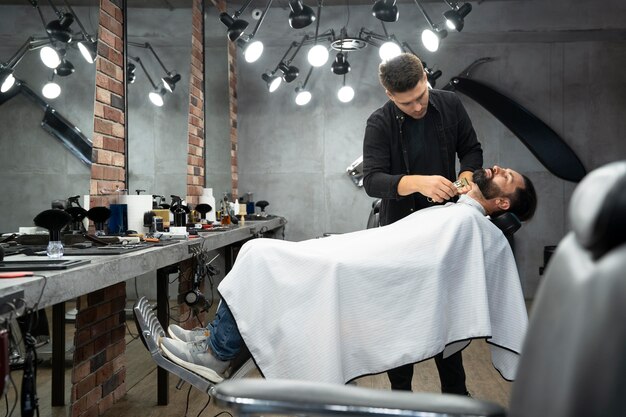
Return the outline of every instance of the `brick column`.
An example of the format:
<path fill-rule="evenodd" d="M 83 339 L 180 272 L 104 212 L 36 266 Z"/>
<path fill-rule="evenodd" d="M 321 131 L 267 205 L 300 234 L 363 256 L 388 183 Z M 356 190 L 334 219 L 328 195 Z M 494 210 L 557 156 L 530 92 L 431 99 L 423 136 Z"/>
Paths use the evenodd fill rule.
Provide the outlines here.
<path fill-rule="evenodd" d="M 126 284 L 122 282 L 77 298 L 76 330 L 74 340 L 74 365 L 72 373 L 71 410 L 71 417 L 102 415 L 126 394 L 125 378 L 126 374 L 125 357 L 125 316 Z"/>
<path fill-rule="evenodd" d="M 104 190 L 124 189 L 126 184 L 125 171 L 125 137 L 124 126 L 125 122 L 124 91 L 123 32 L 123 19 L 121 7 L 115 1 L 107 0 L 100 0 L 99 26 L 98 37 L 98 55 L 96 61 L 96 97 L 94 107 L 94 131 L 91 176 L 90 189 L 90 207 L 99 206 L 108 206 L 110 196 L 105 195 Z"/>
<path fill-rule="evenodd" d="M 125 317 L 126 289 L 125 283 L 120 283 L 78 298 L 72 375 L 71 417 L 88 417 L 102 415 L 126 393 L 125 377 L 126 373 L 125 358 Z M 125 118 L 126 113 L 124 101 L 124 56 L 122 0 L 100 0 L 98 38 L 98 52 L 96 60 L 96 95 L 94 105 L 94 129 L 90 193 L 90 207 L 109 205 L 117 194 L 107 195 L 107 190 L 126 189 L 125 156 Z"/>
<path fill-rule="evenodd" d="M 192 38 L 190 82 L 190 99 L 188 123 L 188 145 L 187 168 L 187 202 L 195 206 L 198 202 L 205 184 L 205 160 L 204 156 L 205 138 L 204 91 L 204 13 L 202 0 L 193 0 L 192 11 Z"/>

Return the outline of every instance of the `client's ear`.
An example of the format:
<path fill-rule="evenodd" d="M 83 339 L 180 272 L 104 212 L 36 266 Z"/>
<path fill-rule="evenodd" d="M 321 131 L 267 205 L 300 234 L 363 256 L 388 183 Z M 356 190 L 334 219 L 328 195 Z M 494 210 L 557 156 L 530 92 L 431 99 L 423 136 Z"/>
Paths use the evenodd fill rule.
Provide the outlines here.
<path fill-rule="evenodd" d="M 511 204 L 510 199 L 509 199 L 505 197 L 495 198 L 495 203 L 499 210 L 505 211 L 509 210 Z"/>

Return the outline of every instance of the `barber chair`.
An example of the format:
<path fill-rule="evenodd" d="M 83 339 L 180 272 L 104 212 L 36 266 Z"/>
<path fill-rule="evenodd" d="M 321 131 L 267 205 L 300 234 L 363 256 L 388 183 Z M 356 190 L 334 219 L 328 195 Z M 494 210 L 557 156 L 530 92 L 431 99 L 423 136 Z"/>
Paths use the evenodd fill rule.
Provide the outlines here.
<path fill-rule="evenodd" d="M 561 241 L 551 260 L 533 306 L 516 379 L 513 385 L 508 411 L 499 405 L 460 396 L 375 390 L 366 388 L 294 381 L 245 379 L 225 381 L 211 389 L 219 405 L 232 407 L 241 415 L 260 414 L 283 414 L 392 416 L 439 416 L 594 417 L 626 416 L 626 302 L 626 160 L 604 166 L 588 174 L 577 187 L 570 202 L 569 214 L 572 230 Z"/>

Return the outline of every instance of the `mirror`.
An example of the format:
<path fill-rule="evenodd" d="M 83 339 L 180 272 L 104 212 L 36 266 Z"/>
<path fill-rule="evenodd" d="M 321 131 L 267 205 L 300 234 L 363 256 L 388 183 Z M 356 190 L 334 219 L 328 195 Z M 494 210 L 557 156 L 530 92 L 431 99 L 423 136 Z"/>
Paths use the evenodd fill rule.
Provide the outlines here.
<path fill-rule="evenodd" d="M 129 0 L 128 5 L 127 31 L 128 37 L 128 63 L 135 65 L 135 81 L 128 84 L 128 180 L 127 187 L 131 195 L 138 189 L 145 190 L 145 193 L 165 196 L 167 203 L 171 200 L 170 195 L 185 196 L 187 191 L 187 164 L 191 42 L 191 7 L 161 8 L 140 7 L 146 2 Z M 162 78 L 167 76 L 166 70 L 181 75 L 172 92 L 166 91 L 162 97 L 162 106 L 153 105 L 148 95 L 163 88 Z"/>
<path fill-rule="evenodd" d="M 90 154 L 89 146 L 93 135 L 93 117 L 95 86 L 95 65 L 87 63 L 78 50 L 76 42 L 70 42 L 65 48 L 65 57 L 74 67 L 74 72 L 66 76 L 54 75 L 54 81 L 61 87 L 61 94 L 56 99 L 43 98 L 42 87 L 52 77 L 53 71 L 44 65 L 40 58 L 40 48 L 26 51 L 14 67 L 14 77 L 22 83 L 21 92 L 5 100 L 0 99 L 0 183 L 3 201 L 0 210 L 0 232 L 17 231 L 20 226 L 33 226 L 33 219 L 36 214 L 50 207 L 53 200 L 66 199 L 71 196 L 89 194 L 90 168 L 88 158 Z M 20 5 L 0 5 L 0 65 L 19 57 L 21 48 L 28 45 L 27 40 L 32 36 L 45 39 L 46 32 L 39 15 L 33 6 Z M 97 34 L 99 13 L 97 0 L 90 0 L 72 8 L 87 32 L 92 35 Z M 42 3 L 40 8 L 46 23 L 58 19 L 48 3 Z M 81 35 L 79 26 L 75 20 L 70 27 L 75 39 Z M 63 2 L 54 2 L 58 9 L 65 10 Z"/>

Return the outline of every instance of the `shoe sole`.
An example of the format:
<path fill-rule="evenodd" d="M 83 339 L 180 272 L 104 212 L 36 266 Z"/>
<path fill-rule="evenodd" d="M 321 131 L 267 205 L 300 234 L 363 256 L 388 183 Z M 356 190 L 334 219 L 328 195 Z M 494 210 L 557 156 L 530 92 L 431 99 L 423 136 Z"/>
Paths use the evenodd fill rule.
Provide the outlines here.
<path fill-rule="evenodd" d="M 170 337 L 170 338 L 186 343 L 190 342 L 188 340 L 184 340 L 176 336 L 176 334 L 170 330 L 168 326 L 167 332 Z M 209 334 L 207 334 L 206 337 L 209 337 Z"/>
<path fill-rule="evenodd" d="M 188 341 L 183 340 L 178 337 L 177 337 L 175 333 L 170 331 L 169 326 L 167 330 L 169 336 L 173 339 L 186 343 Z"/>
<path fill-rule="evenodd" d="M 162 345 L 161 348 L 166 355 L 168 359 L 181 366 L 203 377 L 211 382 L 216 383 L 220 383 L 225 379 L 213 370 L 207 367 L 201 366 L 185 361 L 168 351 L 165 345 Z"/>

